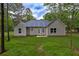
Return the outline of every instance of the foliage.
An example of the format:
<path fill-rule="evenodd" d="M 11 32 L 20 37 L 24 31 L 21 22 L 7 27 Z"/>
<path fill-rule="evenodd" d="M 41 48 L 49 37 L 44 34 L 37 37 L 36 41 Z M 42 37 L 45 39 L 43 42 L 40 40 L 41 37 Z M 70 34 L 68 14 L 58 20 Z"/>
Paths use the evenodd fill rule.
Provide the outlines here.
<path fill-rule="evenodd" d="M 63 21 L 67 26 L 69 29 L 70 27 L 70 30 L 75 28 L 78 27 L 79 27 L 79 4 L 77 3 L 45 3 L 44 6 L 48 6 L 47 7 L 50 12 L 44 15 L 44 19 L 50 20 L 48 19 L 52 20 L 55 19 L 59 19 Z"/>
<path fill-rule="evenodd" d="M 9 21 L 9 26 L 10 27 L 9 30 L 13 30 L 14 25 L 17 25 L 21 20 L 24 20 L 25 21 L 25 20 L 27 21 L 27 20 L 35 20 L 35 18 L 33 17 L 32 11 L 29 8 L 24 8 L 24 6 L 22 5 L 22 3 L 8 3 L 8 15 L 9 15 L 9 18 L 8 21 Z M 5 11 L 4 17 L 5 16 L 4 25 L 5 25 L 5 31 L 6 31 L 6 29 L 7 28 L 6 25 L 8 25 L 6 23 L 7 22 L 6 20 L 7 18 L 6 17 L 7 17 L 7 4 L 4 4 L 4 8 L 6 9 L 4 11 Z M 0 10 L 2 10 L 0 9 Z M 1 15 L 1 13 L 0 14 Z M 1 25 L 1 24 L 0 24 Z M 1 26 L 0 27 L 1 27 Z"/>
<path fill-rule="evenodd" d="M 8 20 L 9 24 L 9 30 L 12 31 L 13 29 L 12 30 L 13 23 L 11 18 L 10 16 Z M 6 31 L 7 28 L 6 27 L 7 23 L 6 25 L 7 20 L 6 22 L 6 17 L 5 15 L 4 22 L 4 29 L 5 27 L 4 31 Z M 0 26 L 1 28 L 1 21 L 0 22 Z M 0 19 L 1 20 L 1 17 Z M 0 29 L 0 30 L 1 30 L 2 29 Z"/>
<path fill-rule="evenodd" d="M 50 13 L 48 13 L 43 16 L 45 20 L 47 20 L 51 21 L 51 20 L 55 19 L 55 14 L 53 13 L 54 14 Z"/>
<path fill-rule="evenodd" d="M 35 18 L 33 16 L 32 12 L 30 8 L 26 8 L 24 13 L 25 13 L 23 16 L 23 20 L 28 20 L 26 21 L 31 20 L 35 20 Z"/>

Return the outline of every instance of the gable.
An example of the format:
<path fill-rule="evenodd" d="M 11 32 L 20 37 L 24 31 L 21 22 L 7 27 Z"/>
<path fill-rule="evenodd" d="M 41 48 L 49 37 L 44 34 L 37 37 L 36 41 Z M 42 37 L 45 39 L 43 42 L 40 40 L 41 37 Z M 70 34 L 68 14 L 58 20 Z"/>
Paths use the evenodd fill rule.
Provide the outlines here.
<path fill-rule="evenodd" d="M 24 22 L 20 22 L 19 24 L 14 27 L 16 28 L 21 27 L 25 27 L 25 23 Z"/>
<path fill-rule="evenodd" d="M 51 22 L 48 26 L 58 26 L 56 25 L 61 26 L 67 27 L 66 26 L 61 20 L 60 20 L 55 20 Z"/>
<path fill-rule="evenodd" d="M 56 25 L 65 26 L 65 24 L 60 20 L 54 20 L 50 22 L 46 20 L 31 20 L 29 21 L 28 21 L 25 23 L 21 21 L 18 25 L 14 26 L 17 27 L 45 27 L 52 26 L 50 25 L 54 26 L 54 24 Z M 52 25 L 52 24 L 53 24 L 53 25 Z"/>

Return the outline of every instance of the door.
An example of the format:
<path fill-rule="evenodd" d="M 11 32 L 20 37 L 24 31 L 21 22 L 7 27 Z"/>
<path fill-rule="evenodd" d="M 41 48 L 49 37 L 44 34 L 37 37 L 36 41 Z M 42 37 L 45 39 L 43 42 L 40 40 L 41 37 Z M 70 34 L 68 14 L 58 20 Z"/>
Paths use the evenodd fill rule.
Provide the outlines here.
<path fill-rule="evenodd" d="M 37 35 L 45 35 L 45 29 L 43 28 L 39 28 L 38 31 L 39 34 Z"/>
<path fill-rule="evenodd" d="M 30 35 L 30 28 L 28 26 L 26 29 L 26 34 L 29 35 Z"/>

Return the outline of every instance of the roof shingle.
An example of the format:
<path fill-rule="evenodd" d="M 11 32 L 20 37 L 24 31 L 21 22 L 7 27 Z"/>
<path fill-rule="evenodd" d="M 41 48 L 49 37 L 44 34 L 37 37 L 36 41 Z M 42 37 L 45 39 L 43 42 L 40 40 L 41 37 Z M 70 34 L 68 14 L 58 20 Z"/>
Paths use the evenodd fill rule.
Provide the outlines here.
<path fill-rule="evenodd" d="M 27 21 L 25 24 L 26 27 L 45 27 L 49 25 L 47 24 L 51 23 L 47 20 L 29 20 L 31 21 Z"/>

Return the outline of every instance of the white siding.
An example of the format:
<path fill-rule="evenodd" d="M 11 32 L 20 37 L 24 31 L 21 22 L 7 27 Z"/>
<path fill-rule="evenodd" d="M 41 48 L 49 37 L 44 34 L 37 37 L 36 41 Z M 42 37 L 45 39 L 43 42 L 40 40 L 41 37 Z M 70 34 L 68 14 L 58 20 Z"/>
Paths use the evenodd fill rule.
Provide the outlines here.
<path fill-rule="evenodd" d="M 30 28 L 30 35 L 37 35 L 38 33 L 38 28 Z M 32 29 L 33 29 L 33 30 L 32 31 Z"/>
<path fill-rule="evenodd" d="M 24 23 L 22 22 L 18 24 L 14 29 L 14 36 L 26 36 L 26 27 L 24 27 Z M 19 33 L 19 28 L 21 28 L 21 33 Z"/>
<path fill-rule="evenodd" d="M 48 35 L 65 35 L 66 33 L 65 29 L 65 25 L 60 21 L 56 20 L 56 21 L 48 26 Z M 50 33 L 50 29 L 52 28 L 56 28 L 56 33 Z"/>
<path fill-rule="evenodd" d="M 44 34 L 43 32 L 39 33 L 39 29 L 43 29 L 41 28 L 30 28 L 28 33 L 30 34 L 28 35 L 65 35 L 66 33 L 65 29 L 65 25 L 60 21 L 56 20 L 55 22 L 50 24 L 48 27 L 44 28 Z M 14 36 L 26 36 L 28 34 L 26 33 L 27 31 L 26 27 L 25 27 L 23 22 L 19 23 L 14 29 Z M 56 33 L 50 33 L 50 29 L 52 28 L 56 28 Z M 19 28 L 21 28 L 22 32 L 20 34 L 19 32 Z"/>
<path fill-rule="evenodd" d="M 46 31 L 46 36 L 50 35 L 49 34 L 48 35 L 49 31 L 47 26 Z"/>
<path fill-rule="evenodd" d="M 30 35 L 46 35 L 46 28 L 34 28 L 30 28 Z M 42 32 L 42 30 L 41 29 L 44 29 L 44 32 Z M 39 32 L 40 30 L 41 30 L 41 32 Z M 31 30 L 32 29 L 34 30 Z"/>

